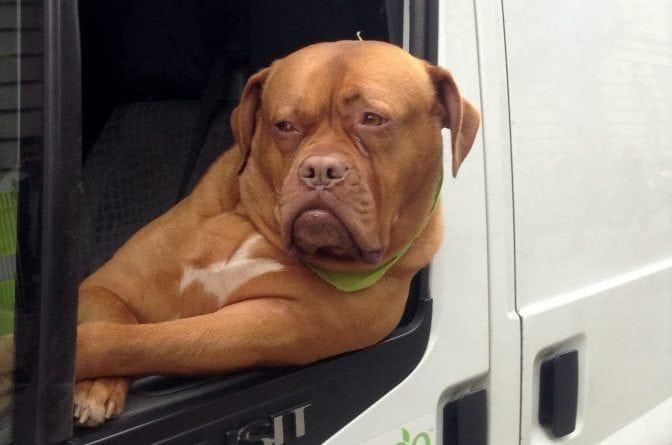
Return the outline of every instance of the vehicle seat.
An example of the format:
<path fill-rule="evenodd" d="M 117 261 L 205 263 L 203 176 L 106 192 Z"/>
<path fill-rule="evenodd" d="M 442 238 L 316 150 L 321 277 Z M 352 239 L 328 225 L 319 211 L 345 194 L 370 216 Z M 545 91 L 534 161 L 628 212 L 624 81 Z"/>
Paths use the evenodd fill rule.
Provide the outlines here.
<path fill-rule="evenodd" d="M 108 120 L 83 169 L 84 193 L 82 209 L 82 274 L 87 277 L 109 259 L 118 248 L 138 230 L 171 207 L 192 189 L 210 164 L 233 143 L 229 121 L 232 104 L 227 102 L 201 101 L 159 101 L 131 103 L 116 109 Z"/>
<path fill-rule="evenodd" d="M 85 123 L 102 128 L 84 152 L 80 274 L 83 278 L 91 274 L 112 256 L 116 250 L 138 230 L 174 205 L 192 189 L 210 164 L 233 143 L 230 128 L 230 114 L 242 89 L 248 63 L 245 7 L 211 0 L 184 3 L 178 0 L 150 0 L 132 3 L 125 15 L 115 21 L 115 38 L 106 40 L 87 40 L 98 49 L 85 62 L 84 78 L 91 86 L 89 95 L 85 97 Z M 115 91 L 123 91 L 112 101 L 109 97 Z M 109 52 L 112 62 L 100 54 Z M 99 74 L 104 71 L 110 75 L 109 80 Z"/>

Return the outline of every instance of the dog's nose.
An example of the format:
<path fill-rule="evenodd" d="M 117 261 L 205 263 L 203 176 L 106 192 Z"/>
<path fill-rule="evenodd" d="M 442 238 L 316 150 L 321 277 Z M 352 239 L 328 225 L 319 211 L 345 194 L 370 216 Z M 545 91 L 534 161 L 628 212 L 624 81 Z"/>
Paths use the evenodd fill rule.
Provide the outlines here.
<path fill-rule="evenodd" d="M 325 155 L 323 156 L 314 155 L 305 159 L 301 164 L 299 170 L 300 179 L 309 187 L 314 188 L 330 188 L 343 180 L 346 175 L 348 168 L 344 161 L 334 156 Z"/>

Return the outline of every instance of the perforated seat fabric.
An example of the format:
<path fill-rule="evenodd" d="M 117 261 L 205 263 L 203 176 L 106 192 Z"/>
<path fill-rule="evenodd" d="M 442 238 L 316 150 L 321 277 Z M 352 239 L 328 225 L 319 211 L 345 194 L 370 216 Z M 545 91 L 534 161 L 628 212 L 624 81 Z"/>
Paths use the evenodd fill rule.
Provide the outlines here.
<path fill-rule="evenodd" d="M 211 121 L 207 136 L 203 139 L 202 120 L 208 118 L 213 106 L 211 101 L 161 101 L 128 104 L 116 109 L 106 123 L 84 166 L 83 177 L 84 190 L 81 234 L 82 238 L 81 271 L 84 278 L 103 264 L 132 234 L 178 202 L 182 182 L 188 179 L 189 189 L 193 187 L 212 161 L 232 143 L 229 127 L 229 107 L 225 106 Z M 190 160 L 190 151 L 199 148 L 195 153 L 198 157 Z"/>

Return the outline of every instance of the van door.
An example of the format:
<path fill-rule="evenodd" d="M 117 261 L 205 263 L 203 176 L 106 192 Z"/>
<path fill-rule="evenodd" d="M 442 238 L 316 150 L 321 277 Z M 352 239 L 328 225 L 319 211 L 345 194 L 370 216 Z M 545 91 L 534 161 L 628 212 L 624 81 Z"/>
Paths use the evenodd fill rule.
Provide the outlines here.
<path fill-rule="evenodd" d="M 669 421 L 672 415 L 672 202 L 672 31 L 672 10 L 666 1 L 630 2 L 529 2 L 509 0 L 503 2 L 509 82 L 515 221 L 517 307 L 522 320 L 522 406 L 521 435 L 523 443 L 550 443 L 560 436 L 572 443 L 671 443 L 672 437 Z M 623 428 L 653 409 L 652 414 L 639 420 L 641 430 L 627 442 Z"/>

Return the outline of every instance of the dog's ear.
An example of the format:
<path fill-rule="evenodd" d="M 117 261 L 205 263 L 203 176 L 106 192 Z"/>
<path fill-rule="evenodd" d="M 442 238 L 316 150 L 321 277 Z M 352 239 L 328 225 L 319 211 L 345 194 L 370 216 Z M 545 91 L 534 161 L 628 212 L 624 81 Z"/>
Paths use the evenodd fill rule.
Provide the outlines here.
<path fill-rule="evenodd" d="M 480 113 L 473 105 L 462 97 L 451 73 L 443 68 L 429 65 L 428 70 L 436 91 L 439 111 L 443 121 L 443 126 L 451 130 L 452 160 L 452 173 L 455 177 L 460 166 L 472 147 L 475 138 L 480 124 Z"/>
<path fill-rule="evenodd" d="M 269 73 L 270 68 L 265 68 L 250 77 L 243 91 L 239 102 L 237 106 L 233 111 L 231 115 L 231 124 L 233 135 L 240 150 L 242 155 L 241 162 L 238 169 L 238 174 L 242 173 L 250 154 L 252 139 L 255 130 L 256 114 L 258 108 L 260 104 L 263 85 Z"/>

